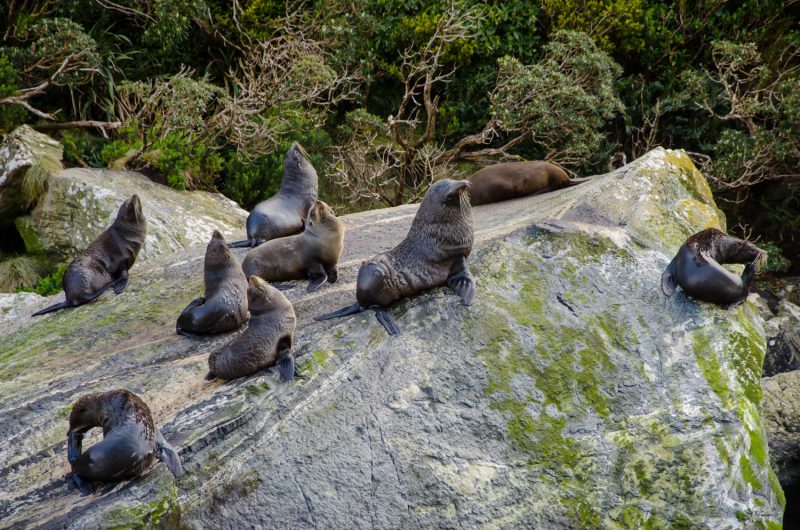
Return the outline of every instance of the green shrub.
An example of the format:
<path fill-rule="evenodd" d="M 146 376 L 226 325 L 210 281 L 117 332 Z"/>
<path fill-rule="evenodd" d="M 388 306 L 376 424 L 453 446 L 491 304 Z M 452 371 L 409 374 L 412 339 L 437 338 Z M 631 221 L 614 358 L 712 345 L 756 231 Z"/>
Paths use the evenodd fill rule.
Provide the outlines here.
<path fill-rule="evenodd" d="M 31 290 L 34 285 L 41 280 L 46 273 L 46 269 L 42 261 L 38 258 L 25 255 L 8 258 L 0 262 L 0 292 L 15 292 L 21 290 Z"/>
<path fill-rule="evenodd" d="M 18 75 L 15 69 L 4 55 L 0 54 L 0 99 L 13 95 L 19 90 L 19 80 Z M 16 105 L 5 105 L 0 105 L 0 133 L 8 133 L 23 123 L 26 117 L 26 111 L 22 106 Z"/>

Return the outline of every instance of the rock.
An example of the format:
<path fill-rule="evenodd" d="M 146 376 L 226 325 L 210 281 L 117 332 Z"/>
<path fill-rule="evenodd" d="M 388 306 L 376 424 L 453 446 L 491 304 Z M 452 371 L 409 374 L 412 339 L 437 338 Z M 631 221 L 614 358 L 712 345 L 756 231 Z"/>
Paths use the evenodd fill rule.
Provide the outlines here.
<path fill-rule="evenodd" d="M 49 174 L 62 170 L 63 148 L 60 143 L 34 130 L 27 125 L 23 125 L 7 136 L 0 147 L 0 228 L 11 225 L 17 216 L 29 210 L 44 191 Z"/>
<path fill-rule="evenodd" d="M 50 175 L 48 191 L 31 213 L 16 220 L 16 225 L 29 253 L 47 253 L 54 261 L 67 262 L 82 250 L 113 222 L 121 203 L 133 193 L 140 194 L 148 224 L 148 234 L 144 245 L 137 259 L 137 263 L 167 252 L 183 250 L 196 246 L 205 247 L 214 229 L 219 229 L 226 237 L 243 236 L 247 212 L 221 194 L 199 191 L 178 191 L 154 182 L 137 173 L 113 170 L 73 168 Z"/>
<path fill-rule="evenodd" d="M 303 281 L 287 292 L 299 317 L 294 350 L 306 379 L 280 385 L 276 372 L 225 383 L 203 381 L 209 352 L 227 342 L 234 334 L 194 341 L 173 333 L 179 310 L 202 292 L 202 247 L 155 258 L 133 271 L 127 292 L 36 320 L 22 316 L 0 342 L 0 457 L 6 466 L 0 486 L 0 527 L 88 528 L 157 526 L 190 528 L 311 527 L 428 528 L 432 527 L 583 528 L 653 527 L 756 528 L 780 525 L 784 496 L 772 470 L 759 402 L 761 366 L 766 348 L 762 320 L 750 302 L 731 312 L 677 294 L 666 301 L 659 289 L 661 273 L 686 237 L 703 228 L 722 224 L 706 183 L 683 152 L 658 149 L 621 169 L 566 190 L 475 208 L 476 248 L 469 262 L 478 284 L 477 300 L 469 308 L 444 287 L 399 303 L 391 309 L 403 333 L 389 338 L 371 311 L 321 324 L 311 317 L 353 303 L 356 274 L 361 261 L 398 243 L 408 231 L 416 204 L 342 217 L 348 229 L 338 283 L 307 295 Z M 69 485 L 64 443 L 69 407 L 81 394 L 125 387 L 146 399 L 169 441 L 179 450 L 186 474 L 176 482 L 161 463 L 143 477 L 83 498 Z"/>
<path fill-rule="evenodd" d="M 782 373 L 800 369 L 800 307 L 785 300 L 779 303 L 777 315 L 766 321 L 764 328 L 767 341 L 767 353 L 764 360 L 763 376 L 768 377 Z"/>
<path fill-rule="evenodd" d="M 770 459 L 781 483 L 786 485 L 793 484 L 800 484 L 800 370 L 791 371 L 762 379 L 763 397 L 763 413 L 766 428 L 769 434 Z"/>

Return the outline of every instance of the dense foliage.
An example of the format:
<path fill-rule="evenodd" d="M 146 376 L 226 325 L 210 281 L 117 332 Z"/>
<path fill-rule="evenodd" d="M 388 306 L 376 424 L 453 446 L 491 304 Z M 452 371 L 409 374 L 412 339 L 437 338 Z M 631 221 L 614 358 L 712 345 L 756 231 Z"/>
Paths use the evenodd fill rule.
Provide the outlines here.
<path fill-rule="evenodd" d="M 0 130 L 6 132 L 25 122 L 62 137 L 68 161 L 76 165 L 130 167 L 177 188 L 217 188 L 248 208 L 277 190 L 283 153 L 294 139 L 305 144 L 320 172 L 323 197 L 345 210 L 381 204 L 396 204 L 418 198 L 428 183 L 467 161 L 547 157 L 579 176 L 605 171 L 608 165 L 633 158 L 658 145 L 688 150 L 711 180 L 731 222 L 778 247 L 800 267 L 796 235 L 800 222 L 800 29 L 800 3 L 772 0 L 669 2 L 662 0 L 461 0 L 310 0 L 305 2 L 192 0 L 31 0 L 0 5 Z"/>

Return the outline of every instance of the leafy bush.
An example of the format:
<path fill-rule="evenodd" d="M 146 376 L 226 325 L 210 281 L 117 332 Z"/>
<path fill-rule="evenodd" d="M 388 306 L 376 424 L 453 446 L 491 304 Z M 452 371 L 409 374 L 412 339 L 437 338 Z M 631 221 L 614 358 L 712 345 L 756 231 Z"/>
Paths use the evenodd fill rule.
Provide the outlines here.
<path fill-rule="evenodd" d="M 7 57 L 0 54 L 0 99 L 14 95 L 19 89 L 19 77 L 16 69 L 12 66 Z M 6 133 L 10 132 L 24 122 L 26 115 L 25 109 L 20 106 L 14 105 L 0 105 L 0 133 Z"/>

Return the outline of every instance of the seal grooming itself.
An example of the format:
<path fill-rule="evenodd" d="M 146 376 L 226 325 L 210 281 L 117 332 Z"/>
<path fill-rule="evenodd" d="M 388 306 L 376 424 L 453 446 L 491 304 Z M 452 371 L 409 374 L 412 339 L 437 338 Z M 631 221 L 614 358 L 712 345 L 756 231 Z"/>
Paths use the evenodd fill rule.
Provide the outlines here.
<path fill-rule="evenodd" d="M 204 268 L 205 296 L 192 301 L 183 311 L 177 320 L 176 331 L 180 334 L 214 334 L 228 332 L 239 328 L 247 319 L 247 280 L 238 261 L 227 246 L 224 238 L 220 232 L 215 230 L 206 250 Z"/>
<path fill-rule="evenodd" d="M 690 296 L 728 308 L 736 307 L 746 299 L 757 265 L 766 261 L 767 253 L 749 242 L 729 236 L 714 228 L 709 228 L 692 235 L 681 247 L 662 275 L 661 284 L 662 290 L 667 297 L 671 296 L 678 285 Z M 723 268 L 720 264 L 747 264 L 741 278 Z"/>
<path fill-rule="evenodd" d="M 335 283 L 338 277 L 337 266 L 343 248 L 344 226 L 327 204 L 318 200 L 309 211 L 305 223 L 305 230 L 299 234 L 269 241 L 249 252 L 243 261 L 242 268 L 246 277 L 257 276 L 269 282 L 276 281 L 310 279 L 306 292 L 311 292 L 319 288 L 326 282 Z"/>
<path fill-rule="evenodd" d="M 72 468 L 72 480 L 83 494 L 87 494 L 95 490 L 91 482 L 113 482 L 135 477 L 147 470 L 156 458 L 164 462 L 175 477 L 181 476 L 182 468 L 178 454 L 164 439 L 160 431 L 156 428 L 149 408 L 138 396 L 126 390 L 114 390 L 109 392 L 90 394 L 79 398 L 74 404 L 70 414 L 67 441 L 68 460 Z M 82 440 L 85 433 L 95 427 L 102 427 L 104 439 L 82 453 Z"/>
<path fill-rule="evenodd" d="M 571 180 L 565 171 L 553 163 L 542 161 L 523 161 L 517 162 L 498 163 L 481 169 L 466 179 L 471 183 L 470 194 L 470 203 L 475 206 L 502 201 L 537 193 L 552 191 L 582 183 L 585 179 Z"/>
<path fill-rule="evenodd" d="M 324 320 L 358 313 L 367 309 L 374 309 L 378 319 L 390 335 L 399 334 L 399 328 L 386 308 L 396 300 L 445 284 L 459 294 L 466 305 L 470 305 L 476 293 L 475 282 L 468 268 L 466 259 L 471 252 L 474 240 L 472 214 L 468 194 L 469 182 L 446 180 L 436 181 L 428 190 L 420 206 L 407 236 L 398 246 L 363 263 L 359 269 L 356 293 L 357 303 L 338 311 L 314 318 Z"/>
<path fill-rule="evenodd" d="M 69 307 L 74 307 L 90 302 L 111 287 L 116 294 L 122 293 L 128 284 L 128 271 L 132 266 L 145 240 L 147 229 L 146 219 L 143 214 L 141 202 L 138 196 L 134 194 L 121 205 L 114 223 L 102 233 L 81 253 L 71 262 L 63 276 L 62 283 L 67 301 L 44 308 L 31 316 L 36 316 Z"/>
<path fill-rule="evenodd" d="M 281 377 L 285 381 L 291 380 L 295 374 L 295 364 L 291 349 L 296 323 L 295 312 L 289 300 L 277 289 L 256 276 L 251 276 L 248 281 L 248 303 L 251 315 L 247 329 L 241 334 L 221 349 L 211 353 L 208 362 L 210 371 L 206 379 L 217 377 L 228 380 L 250 375 L 260 370 L 277 364 Z"/>
<path fill-rule="evenodd" d="M 299 233 L 303 228 L 303 223 L 308 211 L 318 199 L 318 176 L 303 148 L 297 143 L 293 143 L 286 155 L 283 168 L 283 178 L 279 192 L 275 195 L 257 205 L 249 215 L 246 222 L 247 240 L 230 243 L 231 248 L 254 247 L 266 241 Z"/>

